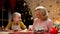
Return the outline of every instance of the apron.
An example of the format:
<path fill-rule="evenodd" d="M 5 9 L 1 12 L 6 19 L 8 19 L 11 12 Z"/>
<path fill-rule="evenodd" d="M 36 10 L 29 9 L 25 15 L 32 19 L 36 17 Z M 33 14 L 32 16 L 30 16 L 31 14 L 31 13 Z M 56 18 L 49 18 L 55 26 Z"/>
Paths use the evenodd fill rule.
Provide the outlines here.
<path fill-rule="evenodd" d="M 42 22 L 42 24 L 38 23 L 35 25 L 35 29 L 36 31 L 41 30 L 48 30 L 47 25 L 47 21 L 43 22 L 45 23 Z M 38 22 L 38 21 L 37 20 L 37 22 Z"/>
<path fill-rule="evenodd" d="M 14 30 L 19 29 L 17 30 L 21 30 L 20 24 L 16 25 L 13 25 L 13 23 L 11 29 Z"/>

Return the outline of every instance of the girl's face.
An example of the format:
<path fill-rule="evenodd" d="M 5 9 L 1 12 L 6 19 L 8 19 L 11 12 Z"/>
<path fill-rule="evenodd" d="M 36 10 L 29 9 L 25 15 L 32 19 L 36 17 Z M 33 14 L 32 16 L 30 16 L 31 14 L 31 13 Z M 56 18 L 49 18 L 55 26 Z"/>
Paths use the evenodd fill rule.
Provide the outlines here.
<path fill-rule="evenodd" d="M 21 16 L 17 15 L 13 18 L 14 23 L 15 22 L 20 22 L 21 20 Z"/>

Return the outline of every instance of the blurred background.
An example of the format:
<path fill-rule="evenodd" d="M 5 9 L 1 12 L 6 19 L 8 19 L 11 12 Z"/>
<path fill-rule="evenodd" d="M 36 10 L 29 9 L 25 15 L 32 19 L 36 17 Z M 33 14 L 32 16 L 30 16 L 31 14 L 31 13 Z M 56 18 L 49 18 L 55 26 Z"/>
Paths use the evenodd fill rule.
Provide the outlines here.
<path fill-rule="evenodd" d="M 57 22 L 55 22 L 57 19 L 58 23 L 59 25 L 60 23 L 60 18 L 59 20 L 60 16 L 60 0 L 0 0 L 0 27 L 4 26 L 5 28 L 8 23 L 9 19 L 11 16 L 13 12 L 18 12 L 22 14 L 22 20 L 27 27 L 28 29 L 28 26 L 33 24 L 33 19 L 37 16 L 34 16 L 34 9 L 38 6 L 42 6 L 46 7 L 47 11 L 48 9 L 48 15 L 49 13 L 48 17 L 51 19 L 53 20 L 51 21 L 54 21 L 56 24 Z"/>
<path fill-rule="evenodd" d="M 0 0 L 0 27 L 4 26 L 5 28 L 8 23 L 9 19 L 10 19 L 13 12 L 17 12 L 21 13 L 22 17 L 22 20 L 27 27 L 27 29 L 30 24 L 31 26 L 33 22 L 32 15 L 30 8 L 28 6 L 26 1 L 22 0 Z"/>

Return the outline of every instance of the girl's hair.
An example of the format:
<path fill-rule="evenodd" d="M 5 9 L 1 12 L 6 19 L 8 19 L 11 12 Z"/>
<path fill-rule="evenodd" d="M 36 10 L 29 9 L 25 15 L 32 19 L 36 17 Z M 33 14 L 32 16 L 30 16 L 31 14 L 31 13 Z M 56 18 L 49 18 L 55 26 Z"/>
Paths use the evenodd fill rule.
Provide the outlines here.
<path fill-rule="evenodd" d="M 48 16 L 48 13 L 45 7 L 41 6 L 39 6 L 34 9 L 36 10 L 43 11 L 47 14 L 44 15 Z"/>
<path fill-rule="evenodd" d="M 21 14 L 17 12 L 14 12 L 11 17 L 10 21 L 13 21 L 13 18 L 17 15 L 21 16 Z"/>
<path fill-rule="evenodd" d="M 21 14 L 17 12 L 14 12 L 12 16 L 13 17 L 15 17 L 17 15 L 21 16 Z"/>

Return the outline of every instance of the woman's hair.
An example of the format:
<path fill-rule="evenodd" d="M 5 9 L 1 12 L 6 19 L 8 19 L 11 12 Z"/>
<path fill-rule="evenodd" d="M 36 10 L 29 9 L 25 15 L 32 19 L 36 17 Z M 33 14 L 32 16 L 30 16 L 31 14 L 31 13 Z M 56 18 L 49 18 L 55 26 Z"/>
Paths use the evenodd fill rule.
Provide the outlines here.
<path fill-rule="evenodd" d="M 45 7 L 41 6 L 39 6 L 35 8 L 35 12 L 37 10 L 40 12 L 44 12 L 46 14 L 43 14 L 48 16 L 48 13 Z"/>
<path fill-rule="evenodd" d="M 11 20 L 9 21 L 13 21 L 13 18 L 15 18 L 17 14 L 18 15 L 21 16 L 21 14 L 17 12 L 14 12 L 11 17 Z"/>
<path fill-rule="evenodd" d="M 38 11 L 40 15 L 41 13 L 43 15 L 42 20 L 44 20 L 44 21 L 48 19 L 47 16 L 48 18 L 48 13 L 45 7 L 41 6 L 39 6 L 35 8 L 35 11 Z"/>

